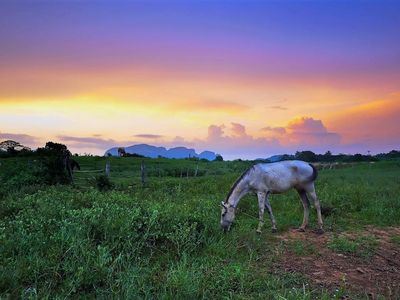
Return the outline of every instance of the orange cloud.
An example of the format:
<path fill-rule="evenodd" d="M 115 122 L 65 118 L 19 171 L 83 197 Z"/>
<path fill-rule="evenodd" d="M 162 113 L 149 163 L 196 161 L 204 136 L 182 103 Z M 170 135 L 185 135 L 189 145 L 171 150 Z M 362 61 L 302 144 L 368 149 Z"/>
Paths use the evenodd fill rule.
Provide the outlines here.
<path fill-rule="evenodd" d="M 286 133 L 286 129 L 283 127 L 274 127 L 266 126 L 261 129 L 261 131 L 266 133 L 267 136 L 274 137 L 279 137 L 285 134 Z"/>
<path fill-rule="evenodd" d="M 383 99 L 374 101 L 351 107 L 350 109 L 330 115 L 329 124 L 334 130 L 340 132 L 343 138 L 346 143 L 360 143 L 364 144 L 372 149 L 377 149 L 377 151 L 387 151 L 391 147 L 400 147 L 400 93 L 394 93 Z"/>
<path fill-rule="evenodd" d="M 286 127 L 265 127 L 260 130 L 269 137 L 273 137 L 279 140 L 280 144 L 287 147 L 316 147 L 330 147 L 339 145 L 341 137 L 338 133 L 328 131 L 328 130 L 324 125 L 321 120 L 317 120 L 309 117 L 302 117 L 290 121 Z"/>
<path fill-rule="evenodd" d="M 261 137 L 256 137 L 251 134 L 247 133 L 245 126 L 239 123 L 232 123 L 228 128 L 224 125 L 210 125 L 208 128 L 208 136 L 203 140 L 199 139 L 192 141 L 196 148 L 209 149 L 219 152 L 231 158 L 244 157 L 266 157 L 273 154 L 280 153 L 292 153 L 298 150 L 310 150 L 318 152 L 323 152 L 329 150 L 336 150 L 340 143 L 340 134 L 330 131 L 323 125 L 322 121 L 307 117 L 303 117 L 292 121 L 285 127 L 265 127 L 260 130 L 265 134 Z"/>
<path fill-rule="evenodd" d="M 327 129 L 323 124 L 321 120 L 316 120 L 312 118 L 306 117 L 301 117 L 303 118 L 296 119 L 292 121 L 287 125 L 285 139 L 281 141 L 284 145 L 292 145 L 315 146 L 332 146 L 340 144 L 340 135 L 336 133 L 330 132 Z"/>

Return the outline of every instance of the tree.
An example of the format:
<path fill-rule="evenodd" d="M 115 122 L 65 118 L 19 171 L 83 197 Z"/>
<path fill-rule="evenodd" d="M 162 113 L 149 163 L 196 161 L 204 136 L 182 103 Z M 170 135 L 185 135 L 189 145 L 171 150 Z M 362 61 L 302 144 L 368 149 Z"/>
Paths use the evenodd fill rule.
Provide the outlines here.
<path fill-rule="evenodd" d="M 311 151 L 297 151 L 295 155 L 295 157 L 296 159 L 305 161 L 310 162 L 314 162 L 318 159 L 315 158 L 317 158 L 315 153 Z"/>
<path fill-rule="evenodd" d="M 224 160 L 222 156 L 223 155 L 217 154 L 214 160 L 215 161 L 223 161 Z"/>
<path fill-rule="evenodd" d="M 38 148 L 37 154 L 41 156 L 43 160 L 44 170 L 43 169 L 45 181 L 50 184 L 64 184 L 72 182 L 71 157 L 71 153 L 68 149 L 66 145 L 58 143 L 51 142 L 47 142 L 44 148 Z"/>
<path fill-rule="evenodd" d="M 60 143 L 48 142 L 47 142 L 44 148 L 38 148 L 37 151 L 38 154 L 47 155 L 51 154 L 52 155 L 71 155 L 71 152 L 68 150 L 66 145 Z"/>
<path fill-rule="evenodd" d="M 330 162 L 334 160 L 336 158 L 332 155 L 331 151 L 328 150 L 325 154 L 321 155 L 318 155 L 318 159 L 319 161 Z"/>

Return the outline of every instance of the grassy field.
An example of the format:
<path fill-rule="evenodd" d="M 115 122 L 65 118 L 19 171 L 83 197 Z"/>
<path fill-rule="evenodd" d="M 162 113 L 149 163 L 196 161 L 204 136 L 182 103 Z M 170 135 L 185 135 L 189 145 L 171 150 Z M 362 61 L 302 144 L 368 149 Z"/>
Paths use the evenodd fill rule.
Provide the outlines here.
<path fill-rule="evenodd" d="M 140 182 L 140 166 L 142 158 L 111 158 L 111 180 L 115 185 L 115 189 L 105 192 L 97 191 L 94 178 L 96 173 L 76 173 L 75 185 L 46 186 L 34 181 L 34 166 L 29 160 L 2 159 L 0 168 L 0 298 L 64 298 L 68 297 L 192 299 L 326 299 L 339 298 L 345 295 L 362 299 L 368 295 L 345 286 L 335 287 L 317 285 L 301 272 L 285 272 L 276 267 L 284 254 L 281 237 L 302 222 L 302 207 L 296 192 L 273 196 L 271 200 L 279 232 L 272 235 L 267 217 L 263 233 L 257 235 L 257 199 L 253 196 L 247 196 L 240 202 L 235 225 L 227 235 L 219 229 L 220 205 L 234 180 L 249 166 L 250 162 L 210 162 L 183 160 L 145 159 L 147 175 L 145 187 Z M 374 251 L 377 242 L 373 237 L 346 239 L 338 235 L 344 232 L 362 232 L 366 224 L 380 228 L 400 225 L 400 161 L 358 164 L 352 167 L 320 171 L 316 184 L 316 190 L 323 206 L 332 208 L 332 213 L 324 218 L 326 233 L 332 235 L 326 247 L 337 253 L 355 253 L 362 259 L 369 258 L 368 248 Z M 315 246 L 299 241 L 284 244 L 296 255 L 303 256 L 317 255 Z M 104 168 L 106 157 L 77 157 L 83 170 L 99 170 Z M 316 227 L 315 213 L 312 209 L 310 228 Z M 392 235 L 391 239 L 396 246 L 400 247 L 398 235 Z"/>

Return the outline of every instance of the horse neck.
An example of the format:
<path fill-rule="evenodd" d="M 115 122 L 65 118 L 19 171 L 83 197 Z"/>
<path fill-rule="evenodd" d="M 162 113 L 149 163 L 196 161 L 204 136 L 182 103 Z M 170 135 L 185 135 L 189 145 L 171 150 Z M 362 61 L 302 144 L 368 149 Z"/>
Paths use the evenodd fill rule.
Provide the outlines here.
<path fill-rule="evenodd" d="M 244 177 L 235 185 L 235 186 L 232 190 L 227 200 L 227 202 L 232 206 L 236 208 L 240 200 L 244 195 L 248 193 L 248 184 Z"/>

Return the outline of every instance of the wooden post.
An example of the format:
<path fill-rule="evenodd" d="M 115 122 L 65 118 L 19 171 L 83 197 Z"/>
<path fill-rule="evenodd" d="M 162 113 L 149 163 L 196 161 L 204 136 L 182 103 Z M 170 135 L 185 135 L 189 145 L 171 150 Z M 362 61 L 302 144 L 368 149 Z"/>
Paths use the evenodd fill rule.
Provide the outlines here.
<path fill-rule="evenodd" d="M 71 166 L 70 159 L 70 157 L 68 153 L 66 153 L 65 155 L 64 153 L 63 163 L 65 170 L 66 170 L 71 183 L 73 183 L 73 178 Z"/>
<path fill-rule="evenodd" d="M 141 166 L 141 179 L 142 185 L 144 188 L 145 182 L 145 167 L 144 162 L 142 159 Z"/>
<path fill-rule="evenodd" d="M 108 161 L 106 163 L 105 170 L 105 174 L 108 178 L 110 175 L 110 162 Z"/>

